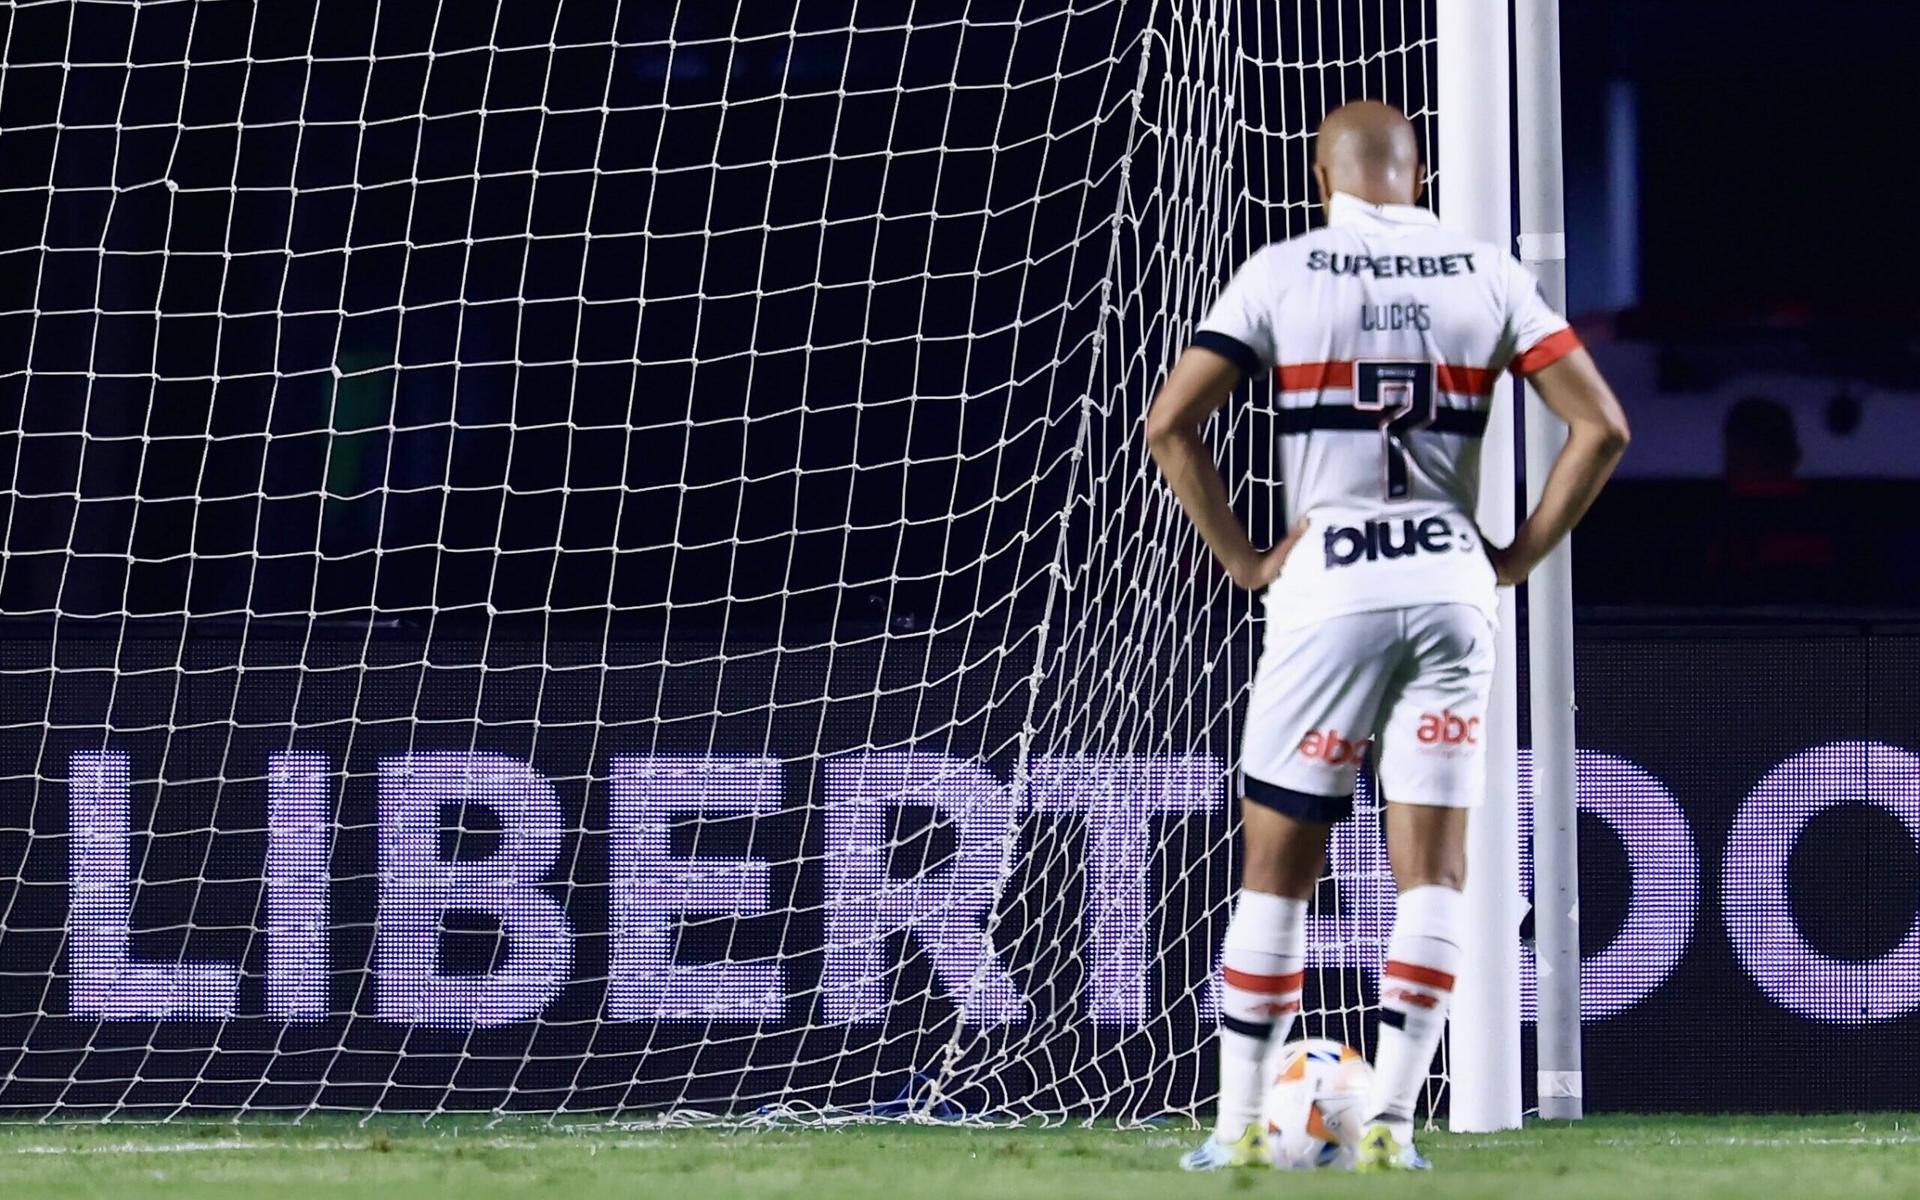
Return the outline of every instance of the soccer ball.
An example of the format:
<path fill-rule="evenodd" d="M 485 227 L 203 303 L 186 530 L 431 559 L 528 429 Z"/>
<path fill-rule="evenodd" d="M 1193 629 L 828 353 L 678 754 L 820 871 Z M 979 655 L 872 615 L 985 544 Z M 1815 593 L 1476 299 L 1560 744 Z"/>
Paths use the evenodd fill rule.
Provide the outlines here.
<path fill-rule="evenodd" d="M 1308 1039 L 1287 1044 L 1278 1052 L 1278 1065 L 1264 1099 L 1268 1152 L 1274 1166 L 1284 1169 L 1345 1168 L 1352 1165 L 1372 1078 L 1372 1071 L 1361 1052 L 1329 1039 Z"/>

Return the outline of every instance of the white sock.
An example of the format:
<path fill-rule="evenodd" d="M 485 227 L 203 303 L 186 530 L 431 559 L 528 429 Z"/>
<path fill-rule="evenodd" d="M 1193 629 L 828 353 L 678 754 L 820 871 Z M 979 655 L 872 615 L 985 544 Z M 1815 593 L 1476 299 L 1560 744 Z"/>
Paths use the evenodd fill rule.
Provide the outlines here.
<path fill-rule="evenodd" d="M 1460 960 L 1456 923 L 1462 899 L 1460 891 L 1440 886 L 1422 886 L 1400 893 L 1381 983 L 1381 1016 L 1369 1109 L 1375 1119 L 1393 1124 L 1398 1132 L 1410 1134 L 1415 1102 L 1435 1056 Z"/>
<path fill-rule="evenodd" d="M 1247 1126 L 1259 1118 L 1266 1089 L 1263 1066 L 1267 1048 L 1275 1038 L 1284 1042 L 1300 1009 L 1307 901 L 1242 889 L 1223 943 L 1220 1044 L 1220 1091 L 1215 1138 L 1230 1143 L 1244 1135 Z"/>

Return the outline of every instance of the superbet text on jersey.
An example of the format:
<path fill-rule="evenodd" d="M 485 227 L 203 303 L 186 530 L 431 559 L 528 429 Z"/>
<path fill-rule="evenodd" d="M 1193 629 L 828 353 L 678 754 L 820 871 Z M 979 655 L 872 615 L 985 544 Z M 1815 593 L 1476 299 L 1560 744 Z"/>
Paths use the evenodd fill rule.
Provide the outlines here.
<path fill-rule="evenodd" d="M 1309 529 L 1267 595 L 1268 626 L 1298 626 L 1338 615 L 1425 603 L 1467 603 L 1494 617 L 1494 578 L 1474 525 L 1480 451 L 1495 382 L 1502 371 L 1530 374 L 1579 347 L 1578 339 L 1540 295 L 1533 277 L 1510 254 L 1440 226 L 1431 211 L 1416 206 L 1371 204 L 1344 193 L 1332 197 L 1327 227 L 1261 249 L 1242 267 L 1203 320 L 1193 342 L 1232 360 L 1248 373 L 1273 372 L 1288 526 L 1306 516 Z"/>

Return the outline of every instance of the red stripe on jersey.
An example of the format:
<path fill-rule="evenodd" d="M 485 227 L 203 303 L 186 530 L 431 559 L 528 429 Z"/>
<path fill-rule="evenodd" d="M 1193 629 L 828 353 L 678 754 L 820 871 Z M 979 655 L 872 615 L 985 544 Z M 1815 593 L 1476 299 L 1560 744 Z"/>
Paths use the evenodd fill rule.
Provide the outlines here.
<path fill-rule="evenodd" d="M 1276 384 L 1281 391 L 1316 391 L 1354 387 L 1356 365 L 1352 362 L 1323 362 L 1302 364 L 1282 364 L 1275 368 Z M 1442 393 L 1478 396 L 1491 393 L 1495 373 L 1487 369 L 1436 364 L 1436 385 Z"/>
<path fill-rule="evenodd" d="M 1455 983 L 1455 976 L 1438 970 L 1397 960 L 1387 960 L 1383 973 L 1388 977 L 1402 979 L 1412 983 L 1440 990 L 1452 991 Z"/>
<path fill-rule="evenodd" d="M 1436 368 L 1438 390 L 1444 393 L 1480 396 L 1489 394 L 1493 388 L 1496 373 L 1484 368 L 1461 367 L 1439 364 Z"/>
<path fill-rule="evenodd" d="M 1323 362 L 1304 364 L 1283 364 L 1276 367 L 1275 374 L 1277 385 L 1281 391 L 1314 391 L 1332 388 L 1351 388 L 1354 383 L 1354 371 L 1352 362 Z"/>
<path fill-rule="evenodd" d="M 1275 975 L 1263 975 L 1240 971 L 1230 967 L 1223 967 L 1223 976 L 1227 985 L 1241 990 L 1264 994 L 1276 994 L 1299 990 L 1303 986 L 1304 971 Z"/>
<path fill-rule="evenodd" d="M 1509 369 L 1516 375 L 1525 377 L 1549 366 L 1582 347 L 1582 343 L 1570 326 L 1548 335 L 1526 351 L 1516 356 Z"/>

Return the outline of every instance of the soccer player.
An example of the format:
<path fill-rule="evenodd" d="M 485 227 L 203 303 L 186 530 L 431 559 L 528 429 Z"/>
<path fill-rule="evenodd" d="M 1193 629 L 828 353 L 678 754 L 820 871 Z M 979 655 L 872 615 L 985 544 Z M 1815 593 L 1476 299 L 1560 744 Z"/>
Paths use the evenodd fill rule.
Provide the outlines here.
<path fill-rule="evenodd" d="M 1418 201 L 1426 182 L 1414 132 L 1402 113 L 1375 101 L 1342 106 L 1318 130 L 1315 171 L 1327 227 L 1260 249 L 1228 283 L 1154 401 L 1145 425 L 1151 452 L 1191 521 L 1237 586 L 1266 590 L 1263 651 L 1256 672 L 1242 745 L 1243 881 L 1224 940 L 1218 1121 L 1210 1137 L 1181 1161 L 1193 1170 L 1262 1163 L 1262 1055 L 1287 1037 L 1302 1002 L 1305 919 L 1333 824 L 1350 814 L 1356 766 L 1374 753 L 1398 898 L 1383 974 L 1374 1086 L 1358 1158 L 1360 1169 L 1424 1169 L 1411 1137 L 1414 1102 L 1435 1052 L 1457 973 L 1466 822 L 1484 787 L 1483 721 L 1492 677 L 1496 587 L 1520 583 L 1587 510 L 1626 447 L 1629 430 L 1617 401 L 1566 321 L 1546 304 L 1529 272 L 1504 250 L 1444 229 Z M 1534 509 L 1505 548 L 1484 544 L 1474 523 L 1480 450 L 1495 381 L 1503 369 L 1527 378 L 1570 434 Z M 1268 551 L 1257 549 L 1228 505 L 1228 490 L 1198 431 L 1246 375 L 1273 371 L 1289 533 Z"/>

